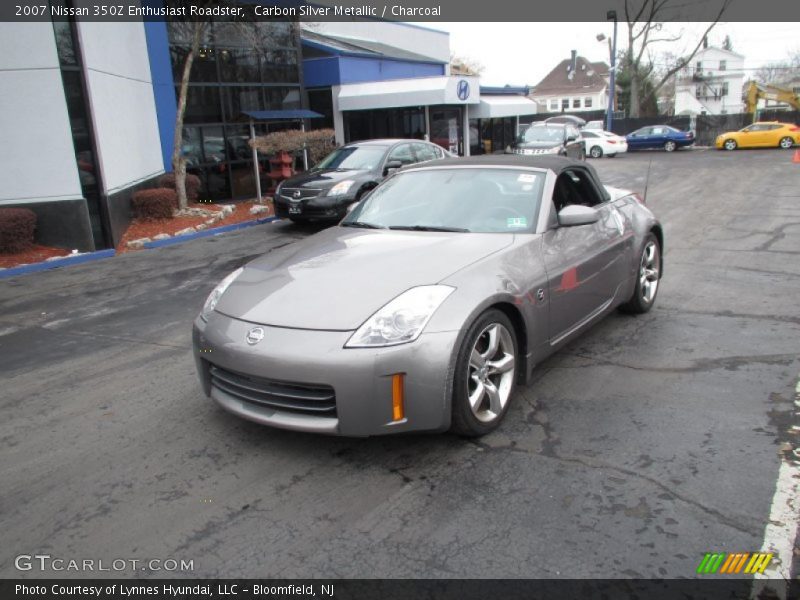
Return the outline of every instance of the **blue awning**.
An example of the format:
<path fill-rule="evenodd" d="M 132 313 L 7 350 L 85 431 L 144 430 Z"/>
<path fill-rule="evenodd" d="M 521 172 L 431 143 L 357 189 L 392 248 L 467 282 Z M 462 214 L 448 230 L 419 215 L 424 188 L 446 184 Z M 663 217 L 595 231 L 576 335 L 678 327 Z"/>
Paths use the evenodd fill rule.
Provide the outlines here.
<path fill-rule="evenodd" d="M 254 120 L 265 121 L 297 120 L 306 119 L 322 118 L 324 115 L 310 110 L 300 109 L 288 110 L 247 111 L 244 111 L 243 114 Z"/>

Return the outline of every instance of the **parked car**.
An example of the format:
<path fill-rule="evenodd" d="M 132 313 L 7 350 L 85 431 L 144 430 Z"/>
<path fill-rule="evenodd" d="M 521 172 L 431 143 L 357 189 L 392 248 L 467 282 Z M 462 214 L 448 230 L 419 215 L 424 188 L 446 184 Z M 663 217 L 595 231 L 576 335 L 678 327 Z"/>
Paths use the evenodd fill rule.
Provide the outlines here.
<path fill-rule="evenodd" d="M 717 149 L 734 150 L 738 148 L 776 147 L 787 149 L 796 144 L 800 144 L 800 127 L 792 123 L 769 122 L 757 122 L 738 131 L 723 133 L 716 138 L 715 145 Z"/>
<path fill-rule="evenodd" d="M 583 129 L 598 130 L 603 130 L 605 126 L 604 121 L 600 120 L 594 120 L 587 122 Z"/>
<path fill-rule="evenodd" d="M 656 149 L 661 148 L 668 152 L 694 144 L 695 138 L 694 133 L 690 131 L 686 132 L 682 131 L 670 126 L 664 125 L 658 125 L 656 126 L 649 126 L 640 128 L 626 136 L 629 151 L 644 149 Z"/>
<path fill-rule="evenodd" d="M 338 221 L 345 215 L 348 206 L 360 200 L 363 195 L 373 188 L 391 172 L 407 165 L 441 159 L 452 155 L 437 145 L 419 140 L 389 139 L 378 139 L 353 143 L 337 148 L 310 170 L 285 180 L 279 184 L 274 195 L 274 203 L 276 216 L 294 221 L 321 220 Z"/>
<path fill-rule="evenodd" d="M 581 133 L 584 142 L 585 154 L 597 159 L 603 156 L 614 157 L 618 154 L 627 152 L 628 147 L 626 139 L 611 132 L 599 130 L 592 130 L 584 129 Z"/>
<path fill-rule="evenodd" d="M 531 124 L 518 138 L 516 142 L 508 149 L 509 153 L 526 155 L 549 154 L 556 154 L 582 160 L 586 157 L 580 131 L 572 125 L 542 122 L 537 122 Z"/>
<path fill-rule="evenodd" d="M 662 228 L 655 216 L 634 193 L 603 186 L 590 164 L 555 156 L 486 155 L 412 165 L 392 175 L 355 207 L 339 225 L 267 253 L 230 274 L 212 291 L 194 324 L 193 347 L 202 388 L 221 408 L 257 423 L 287 429 L 350 436 L 362 436 L 429 430 L 477 436 L 495 429 L 508 411 L 516 382 L 529 382 L 535 366 L 619 306 L 632 313 L 645 313 L 654 306 L 662 271 Z"/>
<path fill-rule="evenodd" d="M 584 127 L 586 123 L 585 119 L 572 115 L 560 115 L 548 118 L 543 121 L 544 123 L 563 124 L 568 124 L 573 126 L 579 129 Z"/>

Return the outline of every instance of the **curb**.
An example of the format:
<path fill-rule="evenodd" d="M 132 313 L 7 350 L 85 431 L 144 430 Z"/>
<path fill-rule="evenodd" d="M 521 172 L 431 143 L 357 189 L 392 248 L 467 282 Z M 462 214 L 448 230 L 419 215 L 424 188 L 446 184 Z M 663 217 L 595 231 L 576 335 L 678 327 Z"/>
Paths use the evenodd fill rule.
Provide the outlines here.
<path fill-rule="evenodd" d="M 115 249 L 108 249 L 99 251 L 81 254 L 76 256 L 67 256 L 61 259 L 8 268 L 0 271 L 0 279 L 42 271 L 74 265 L 112 257 L 116 254 Z"/>
<path fill-rule="evenodd" d="M 143 244 L 143 248 L 148 249 L 158 248 L 173 245 L 200 238 L 212 236 L 278 220 L 278 217 L 272 216 L 267 218 L 258 219 L 220 227 L 208 229 L 197 232 L 149 242 Z"/>

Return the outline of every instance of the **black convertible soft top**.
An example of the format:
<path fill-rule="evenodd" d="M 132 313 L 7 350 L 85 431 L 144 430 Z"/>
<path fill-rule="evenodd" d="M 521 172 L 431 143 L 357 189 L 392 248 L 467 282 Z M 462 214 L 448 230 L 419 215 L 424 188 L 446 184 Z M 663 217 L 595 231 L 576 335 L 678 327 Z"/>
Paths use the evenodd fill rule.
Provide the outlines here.
<path fill-rule="evenodd" d="M 503 166 L 536 168 L 547 169 L 559 173 L 570 167 L 579 167 L 588 168 L 594 175 L 594 169 L 585 162 L 565 157 L 554 155 L 531 155 L 509 154 L 488 154 L 478 156 L 447 158 L 433 162 L 419 163 L 407 166 L 403 170 L 409 170 L 433 166 L 437 167 L 454 165 L 463 166 L 469 165 L 480 166 Z"/>

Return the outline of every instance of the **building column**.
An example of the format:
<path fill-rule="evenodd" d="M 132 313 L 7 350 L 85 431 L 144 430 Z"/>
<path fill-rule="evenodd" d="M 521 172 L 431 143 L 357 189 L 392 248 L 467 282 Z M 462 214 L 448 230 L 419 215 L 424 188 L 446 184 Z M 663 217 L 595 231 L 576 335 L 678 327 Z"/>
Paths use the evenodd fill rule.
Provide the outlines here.
<path fill-rule="evenodd" d="M 469 105 L 465 103 L 463 113 L 463 121 L 462 126 L 463 134 L 462 138 L 463 148 L 463 156 L 467 157 L 470 156 L 470 149 L 471 143 L 470 138 L 469 115 Z"/>
<path fill-rule="evenodd" d="M 342 86 L 332 86 L 331 90 L 332 100 L 332 106 L 333 122 L 335 134 L 335 140 L 337 145 L 343 145 L 345 142 L 345 135 L 343 119 L 343 114 L 339 107 L 338 97 L 341 87 Z"/>
<path fill-rule="evenodd" d="M 425 105 L 424 109 L 425 125 L 425 140 L 430 142 L 430 119 L 429 106 Z"/>

